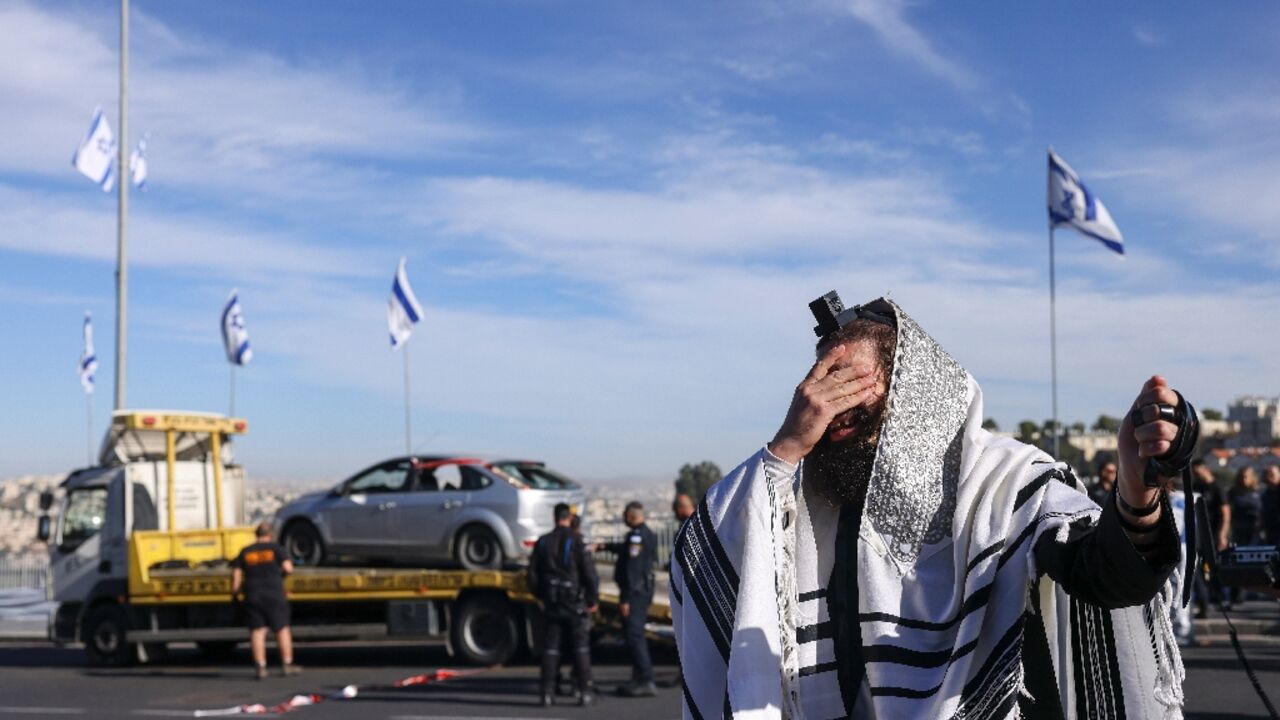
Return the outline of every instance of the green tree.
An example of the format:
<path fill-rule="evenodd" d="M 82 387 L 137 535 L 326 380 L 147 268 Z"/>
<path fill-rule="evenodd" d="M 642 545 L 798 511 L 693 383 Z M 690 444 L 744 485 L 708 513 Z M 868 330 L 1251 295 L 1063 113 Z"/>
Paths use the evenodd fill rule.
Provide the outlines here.
<path fill-rule="evenodd" d="M 986 418 L 982 424 L 982 428 L 988 430 L 992 432 L 998 432 L 1000 428 L 998 422 L 993 418 Z"/>
<path fill-rule="evenodd" d="M 1220 421 L 1223 419 L 1223 414 L 1221 411 L 1211 408 L 1205 408 L 1200 411 L 1203 418 L 1207 420 Z"/>
<path fill-rule="evenodd" d="M 1040 428 L 1034 421 L 1028 420 L 1022 420 L 1018 426 L 1018 439 L 1024 443 L 1033 444 L 1037 439 L 1040 433 Z"/>
<path fill-rule="evenodd" d="M 1101 414 L 1095 422 L 1092 429 L 1096 431 L 1114 433 L 1119 431 L 1121 423 L 1120 419 L 1103 414 Z"/>
<path fill-rule="evenodd" d="M 1083 435 L 1086 431 L 1086 425 L 1082 422 L 1075 422 L 1070 426 L 1070 430 L 1073 435 Z"/>
<path fill-rule="evenodd" d="M 705 461 L 695 464 L 686 464 L 680 468 L 677 478 L 674 482 L 676 494 L 682 493 L 687 494 L 699 503 L 703 500 L 706 492 L 712 485 L 723 477 L 722 472 L 716 464 L 710 461 Z"/>

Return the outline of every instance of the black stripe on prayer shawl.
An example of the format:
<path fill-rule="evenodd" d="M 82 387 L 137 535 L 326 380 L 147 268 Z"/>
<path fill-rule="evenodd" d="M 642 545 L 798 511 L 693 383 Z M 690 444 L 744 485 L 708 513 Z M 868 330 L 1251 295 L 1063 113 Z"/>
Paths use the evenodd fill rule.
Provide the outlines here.
<path fill-rule="evenodd" d="M 1005 539 L 1000 539 L 982 551 L 969 562 L 966 568 L 966 576 L 979 564 L 993 554 L 1000 551 L 1005 546 Z"/>
<path fill-rule="evenodd" d="M 703 720 L 703 717 L 699 711 L 690 692 L 685 678 L 682 675 L 681 682 L 681 687 L 685 703 L 690 715 L 693 720 Z"/>
<path fill-rule="evenodd" d="M 826 596 L 827 592 L 826 589 L 819 589 L 815 590 L 800 593 L 797 600 L 802 603 L 820 599 Z"/>
<path fill-rule="evenodd" d="M 677 537 L 675 551 L 682 570 L 687 590 L 722 658 L 728 661 L 732 629 L 732 620 L 736 612 L 738 576 L 728 561 L 711 524 L 707 504 L 703 503 L 689 520 L 685 523 Z"/>
<path fill-rule="evenodd" d="M 954 717 L 970 720 L 982 720 L 1007 717 L 1011 712 L 1016 699 L 1022 647 L 1024 616 L 1020 616 L 991 651 L 986 662 L 962 692 L 960 704 Z"/>
<path fill-rule="evenodd" d="M 838 662 L 834 661 L 827 662 L 803 667 L 799 670 L 799 677 L 805 677 L 834 671 L 838 669 Z"/>
<path fill-rule="evenodd" d="M 959 612 L 950 619 L 942 622 L 933 622 L 901 617 L 886 613 L 861 613 L 858 618 L 862 622 L 887 622 L 897 624 L 903 627 L 922 630 L 940 631 L 949 629 L 973 612 L 985 606 L 989 600 L 992 589 L 994 583 L 988 583 L 975 591 L 964 601 Z"/>
<path fill-rule="evenodd" d="M 943 631 L 949 629 L 972 613 L 986 606 L 991 594 L 995 579 L 974 591 L 964 600 L 958 613 L 948 620 L 937 622 L 914 619 L 881 612 L 859 614 L 859 622 L 885 622 L 894 623 L 907 628 L 932 631 Z M 1070 515 L 1074 513 L 1049 512 L 1040 516 L 1019 534 L 1013 545 L 1002 555 L 997 567 L 999 569 L 1012 557 L 1018 548 L 1035 530 L 1039 523 L 1048 518 Z M 966 580 L 968 574 L 980 561 L 1004 548 L 1005 540 L 999 540 L 981 552 L 970 564 L 966 572 Z"/>
<path fill-rule="evenodd" d="M 1069 470 L 1065 471 L 1060 468 L 1053 468 L 1040 475 L 1017 492 L 1014 509 L 1015 512 L 1032 497 L 1048 482 L 1055 479 L 1073 488 L 1077 488 L 1075 476 Z"/>
<path fill-rule="evenodd" d="M 1024 542 L 1031 536 L 1042 521 L 1049 518 L 1058 517 L 1069 517 L 1077 514 L 1073 512 L 1048 512 L 1037 517 L 1035 521 L 1031 523 L 1018 535 L 1013 544 L 1006 549 L 999 560 L 998 568 L 1002 567 L 1008 560 L 1012 559 L 1020 545 Z"/>
<path fill-rule="evenodd" d="M 816 624 L 799 627 L 796 631 L 796 641 L 800 644 L 815 642 L 819 640 L 831 638 L 835 636 L 835 623 L 830 620 Z"/>
<path fill-rule="evenodd" d="M 1111 720 L 1124 720 L 1126 713 L 1110 614 L 1107 610 L 1079 601 L 1072 596 L 1070 600 L 1071 612 L 1071 634 L 1077 713 L 1083 717 Z"/>
<path fill-rule="evenodd" d="M 992 648 L 986 661 L 970 683 L 965 687 L 961 697 L 961 708 L 968 702 L 979 701 L 991 694 L 994 688 L 1011 677 L 1016 678 L 1023 621 L 1021 615 L 1018 619 Z M 870 688 L 872 695 L 918 699 L 927 698 L 937 693 L 943 687 L 940 682 L 937 686 L 921 690 L 899 687 L 883 686 Z M 968 715 L 958 712 L 956 717 L 992 717 L 992 715 Z"/>
<path fill-rule="evenodd" d="M 925 669 L 941 667 L 969 654 L 976 649 L 978 642 L 976 638 L 953 651 L 949 650 L 933 651 L 920 651 L 894 645 L 872 645 L 863 647 L 865 662 L 880 662 L 900 664 Z"/>
<path fill-rule="evenodd" d="M 680 592 L 676 584 L 670 584 L 669 588 L 676 601 L 681 605 L 685 604 L 684 603 L 683 595 Z"/>

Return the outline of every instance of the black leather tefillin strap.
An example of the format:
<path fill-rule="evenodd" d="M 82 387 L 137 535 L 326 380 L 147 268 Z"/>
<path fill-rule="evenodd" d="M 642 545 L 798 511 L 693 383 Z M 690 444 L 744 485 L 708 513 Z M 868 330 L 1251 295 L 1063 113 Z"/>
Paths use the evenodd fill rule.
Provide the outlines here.
<path fill-rule="evenodd" d="M 1159 487 L 1159 478 L 1181 476 L 1184 495 L 1184 530 L 1186 534 L 1185 552 L 1186 560 L 1183 586 L 1182 603 L 1184 607 L 1189 603 L 1192 578 L 1196 569 L 1196 532 L 1190 463 L 1201 432 L 1199 418 L 1194 406 L 1175 390 L 1179 403 L 1175 406 L 1156 404 L 1157 416 L 1154 420 L 1164 420 L 1177 424 L 1178 430 L 1169 451 L 1158 457 L 1148 459 L 1144 469 L 1144 484 L 1151 488 Z M 1146 423 L 1143 413 L 1145 406 L 1133 409 L 1130 423 L 1135 428 Z"/>

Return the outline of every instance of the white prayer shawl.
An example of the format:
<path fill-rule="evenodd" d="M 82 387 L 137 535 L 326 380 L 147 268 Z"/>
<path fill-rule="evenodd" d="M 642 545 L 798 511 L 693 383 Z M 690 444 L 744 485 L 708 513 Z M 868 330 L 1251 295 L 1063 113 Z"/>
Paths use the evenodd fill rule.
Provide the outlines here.
<path fill-rule="evenodd" d="M 1024 692 L 1022 655 L 1024 617 L 1038 609 L 1044 626 L 1061 706 L 1067 718 L 1181 718 L 1182 665 L 1168 620 L 1180 577 L 1176 574 L 1148 605 L 1109 611 L 1074 600 L 1035 567 L 1034 545 L 1046 532 L 1062 543 L 1073 521 L 1096 522 L 1101 512 L 1067 468 L 1036 448 L 982 430 L 982 395 L 978 384 L 897 306 L 898 342 L 884 426 L 870 482 L 858 542 L 859 618 L 866 672 L 855 718 L 1005 718 L 1018 716 L 1017 693 Z M 677 538 L 670 588 L 672 613 L 684 679 L 684 718 L 805 718 L 822 720 L 843 715 L 824 596 L 831 569 L 838 510 L 804 492 L 800 474 L 763 449 L 714 486 Z"/>

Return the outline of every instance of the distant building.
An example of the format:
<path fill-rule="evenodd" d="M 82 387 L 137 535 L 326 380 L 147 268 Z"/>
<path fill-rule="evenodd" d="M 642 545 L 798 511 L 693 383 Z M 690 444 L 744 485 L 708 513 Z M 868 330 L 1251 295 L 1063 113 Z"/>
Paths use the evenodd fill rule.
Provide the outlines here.
<path fill-rule="evenodd" d="M 1241 449 L 1221 448 L 1211 450 L 1203 456 L 1205 463 L 1212 469 L 1229 471 L 1234 474 L 1239 468 L 1250 466 L 1254 467 L 1260 472 L 1270 465 L 1280 465 L 1280 448 L 1264 447 L 1250 447 Z"/>
<path fill-rule="evenodd" d="M 1091 466 L 1099 453 L 1105 453 L 1114 458 L 1118 449 L 1117 434 L 1113 432 L 1097 431 L 1090 431 L 1082 434 L 1068 433 L 1065 437 L 1066 442 L 1082 451 L 1084 462 Z"/>
<path fill-rule="evenodd" d="M 1243 396 L 1228 405 L 1227 421 L 1235 423 L 1238 427 L 1238 433 L 1226 444 L 1231 448 L 1270 447 L 1280 436 L 1280 397 Z"/>

